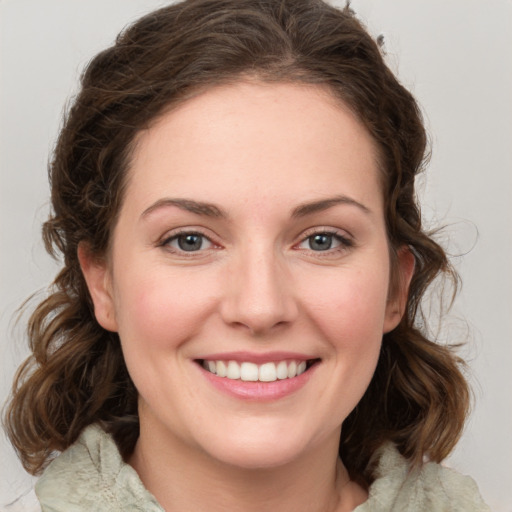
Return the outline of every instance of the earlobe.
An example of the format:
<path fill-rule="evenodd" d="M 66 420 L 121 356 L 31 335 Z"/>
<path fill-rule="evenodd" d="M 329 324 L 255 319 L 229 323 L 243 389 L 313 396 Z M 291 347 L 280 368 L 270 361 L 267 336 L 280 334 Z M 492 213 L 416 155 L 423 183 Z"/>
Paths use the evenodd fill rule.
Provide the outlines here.
<path fill-rule="evenodd" d="M 386 333 L 392 331 L 400 322 L 405 312 L 407 306 L 407 302 L 410 284 L 414 273 L 415 263 L 415 259 L 413 254 L 408 246 L 402 246 L 397 252 L 397 283 L 393 291 L 393 296 L 389 298 L 386 310 L 386 315 L 383 332 Z"/>
<path fill-rule="evenodd" d="M 96 257 L 91 253 L 86 244 L 80 242 L 77 253 L 82 272 L 84 276 L 94 307 L 94 311 L 96 319 L 103 328 L 113 332 L 117 332 L 117 326 L 112 289 L 112 282 L 110 272 L 106 262 Z"/>

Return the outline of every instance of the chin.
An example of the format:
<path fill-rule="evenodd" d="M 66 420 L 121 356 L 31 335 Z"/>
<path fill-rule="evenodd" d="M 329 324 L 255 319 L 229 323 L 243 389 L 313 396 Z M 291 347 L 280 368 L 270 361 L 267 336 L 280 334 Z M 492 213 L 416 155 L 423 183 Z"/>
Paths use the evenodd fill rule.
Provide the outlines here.
<path fill-rule="evenodd" d="M 225 429 L 231 434 L 220 439 L 203 439 L 203 449 L 213 458 L 224 464 L 245 469 L 269 469 L 283 466 L 299 458 L 307 451 L 311 444 L 310 440 L 304 438 L 308 436 L 290 435 L 292 431 L 288 428 L 283 431 L 278 429 L 272 433 L 270 428 L 261 426 L 256 433 L 253 429 L 242 429 L 242 432 L 235 432 Z"/>
<path fill-rule="evenodd" d="M 277 442 L 270 446 L 263 446 L 259 443 L 246 443 L 241 446 L 237 445 L 225 450 L 220 453 L 209 453 L 220 462 L 227 465 L 247 470 L 270 469 L 285 466 L 300 456 L 300 450 L 287 446 L 288 447 L 279 446 Z"/>

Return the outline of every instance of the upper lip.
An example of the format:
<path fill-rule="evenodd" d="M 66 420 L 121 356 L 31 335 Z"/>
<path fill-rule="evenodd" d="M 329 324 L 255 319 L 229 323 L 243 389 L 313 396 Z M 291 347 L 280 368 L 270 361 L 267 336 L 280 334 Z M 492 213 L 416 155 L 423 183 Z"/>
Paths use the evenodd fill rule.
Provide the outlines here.
<path fill-rule="evenodd" d="M 196 358 L 197 360 L 218 361 L 226 361 L 249 362 L 257 364 L 263 364 L 269 362 L 276 362 L 285 360 L 306 361 L 314 359 L 318 359 L 318 357 L 301 353 L 280 351 L 259 353 L 240 351 L 228 352 L 209 354 Z"/>

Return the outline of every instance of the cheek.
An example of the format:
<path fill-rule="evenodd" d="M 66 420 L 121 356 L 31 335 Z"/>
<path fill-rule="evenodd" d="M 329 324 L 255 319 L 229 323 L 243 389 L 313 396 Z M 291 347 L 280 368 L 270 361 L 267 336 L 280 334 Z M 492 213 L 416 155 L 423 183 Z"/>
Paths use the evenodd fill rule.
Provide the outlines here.
<path fill-rule="evenodd" d="M 346 271 L 342 269 L 338 274 L 326 276 L 323 287 L 317 279 L 316 286 L 309 285 L 307 290 L 316 290 L 315 293 L 308 292 L 307 307 L 317 325 L 334 344 L 350 345 L 362 348 L 376 338 L 380 342 L 382 337 L 387 301 L 388 279 L 385 273 L 371 273 L 363 271 Z"/>
<path fill-rule="evenodd" d="M 387 278 L 375 275 L 371 276 L 363 272 L 345 276 L 334 283 L 332 279 L 328 288 L 329 292 L 317 297 L 316 304 L 310 303 L 311 318 L 329 346 L 332 376 L 329 380 L 330 384 L 330 393 L 326 393 L 326 399 L 329 400 L 328 409 L 332 411 L 333 426 L 343 422 L 363 396 L 374 374 L 381 348 L 387 297 Z"/>
<path fill-rule="evenodd" d="M 130 274 L 130 281 L 119 285 L 116 295 L 116 315 L 119 327 L 119 334 L 124 346 L 134 348 L 138 347 L 146 352 L 178 346 L 194 335 L 201 325 L 201 319 L 208 315 L 213 305 L 214 298 L 210 290 L 214 285 L 203 278 L 198 280 L 183 273 L 158 270 L 137 275 Z"/>

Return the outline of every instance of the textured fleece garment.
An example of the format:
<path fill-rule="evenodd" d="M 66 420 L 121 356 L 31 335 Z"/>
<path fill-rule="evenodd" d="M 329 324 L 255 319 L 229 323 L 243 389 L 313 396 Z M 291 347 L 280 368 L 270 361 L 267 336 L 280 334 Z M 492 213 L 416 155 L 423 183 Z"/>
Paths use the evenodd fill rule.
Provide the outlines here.
<path fill-rule="evenodd" d="M 97 426 L 90 426 L 84 430 L 77 442 L 57 457 L 48 467 L 36 485 L 36 493 L 40 501 L 42 512 L 115 512 L 165 512 L 154 497 L 145 488 L 134 469 L 123 461 L 112 438 Z M 368 500 L 353 512 L 491 512 L 484 503 L 473 480 L 454 471 L 434 463 L 426 463 L 419 472 L 409 473 L 406 461 L 391 444 L 382 450 L 374 483 L 370 487 Z"/>

